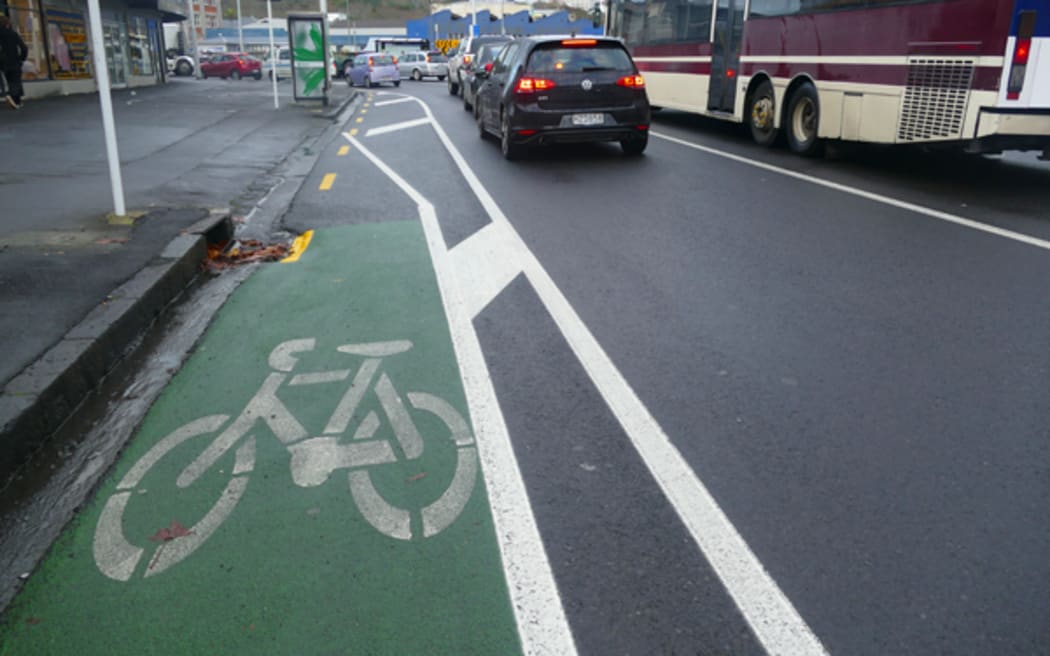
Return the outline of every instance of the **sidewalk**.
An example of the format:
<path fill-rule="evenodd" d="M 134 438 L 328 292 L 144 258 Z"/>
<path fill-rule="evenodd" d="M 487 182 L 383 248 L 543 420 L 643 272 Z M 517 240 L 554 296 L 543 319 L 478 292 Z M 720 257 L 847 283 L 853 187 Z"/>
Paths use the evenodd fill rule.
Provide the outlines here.
<path fill-rule="evenodd" d="M 163 86 L 112 93 L 129 219 L 106 217 L 113 207 L 97 96 L 92 94 L 28 101 L 22 111 L 0 111 L 0 142 L 5 156 L 0 163 L 0 339 L 4 346 L 0 378 L 0 489 L 11 472 L 57 427 L 196 274 L 205 250 L 205 233 L 217 226 L 214 236 L 228 235 L 234 222 L 251 213 L 284 178 L 289 157 L 313 157 L 314 145 L 355 93 L 345 85 L 335 84 L 330 106 L 292 104 L 288 82 L 281 83 L 281 109 L 274 111 L 271 84 L 256 81 L 178 80 Z"/>

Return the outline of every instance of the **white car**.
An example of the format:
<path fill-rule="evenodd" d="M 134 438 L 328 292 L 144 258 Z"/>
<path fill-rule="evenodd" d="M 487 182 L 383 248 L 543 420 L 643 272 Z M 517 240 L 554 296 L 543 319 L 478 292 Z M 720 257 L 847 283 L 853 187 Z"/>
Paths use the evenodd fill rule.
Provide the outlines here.
<path fill-rule="evenodd" d="M 448 74 L 448 57 L 440 51 L 405 52 L 398 60 L 398 67 L 401 77 L 407 77 L 417 81 L 421 80 L 425 77 L 433 77 L 443 81 Z"/>
<path fill-rule="evenodd" d="M 196 67 L 195 61 L 192 57 L 185 55 L 179 55 L 172 53 L 166 59 L 168 73 L 177 76 L 191 76 L 195 73 Z"/>
<path fill-rule="evenodd" d="M 282 46 L 277 49 L 277 57 L 275 62 L 271 62 L 270 58 L 266 58 L 263 62 L 263 70 L 268 79 L 272 79 L 275 72 L 278 80 L 282 79 L 291 78 L 291 50 L 286 46 Z"/>

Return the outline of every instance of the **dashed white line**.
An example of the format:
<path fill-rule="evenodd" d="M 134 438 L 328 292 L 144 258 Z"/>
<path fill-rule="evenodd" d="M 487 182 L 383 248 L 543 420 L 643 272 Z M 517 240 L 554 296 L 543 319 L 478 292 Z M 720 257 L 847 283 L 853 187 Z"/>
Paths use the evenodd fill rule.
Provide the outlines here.
<path fill-rule="evenodd" d="M 408 129 L 428 124 L 431 121 L 428 119 L 415 119 L 398 123 L 369 129 L 366 133 L 365 137 L 371 137 L 386 133 Z"/>

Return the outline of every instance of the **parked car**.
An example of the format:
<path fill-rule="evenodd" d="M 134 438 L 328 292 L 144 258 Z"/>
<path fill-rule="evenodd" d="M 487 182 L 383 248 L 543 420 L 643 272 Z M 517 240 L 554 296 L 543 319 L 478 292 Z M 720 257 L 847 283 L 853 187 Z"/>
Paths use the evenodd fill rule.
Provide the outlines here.
<path fill-rule="evenodd" d="M 640 155 L 647 146 L 651 111 L 642 77 L 630 55 L 620 40 L 606 37 L 578 38 L 531 36 L 511 41 L 498 53 L 475 98 L 478 131 L 482 139 L 491 134 L 499 137 L 504 158 L 518 158 L 528 146 L 564 142 L 618 141 L 626 155 Z"/>
<path fill-rule="evenodd" d="M 273 79 L 274 73 L 276 73 L 277 80 L 291 78 L 291 52 L 289 47 L 285 46 L 277 47 L 277 57 L 272 63 L 269 56 L 263 62 L 263 69 L 269 79 Z"/>
<path fill-rule="evenodd" d="M 251 77 L 257 80 L 262 79 L 262 62 L 250 54 L 241 52 L 234 52 L 230 53 L 218 53 L 213 55 L 207 60 L 202 59 L 200 66 L 202 78 L 214 77 L 229 78 L 236 80 L 245 77 Z"/>
<path fill-rule="evenodd" d="M 461 69 L 463 106 L 465 110 L 469 111 L 473 108 L 477 91 L 484 79 L 489 74 L 484 68 L 486 64 L 492 62 L 506 43 L 513 39 L 508 37 L 503 41 L 493 41 L 482 44 L 477 54 L 469 64 L 464 65 Z"/>
<path fill-rule="evenodd" d="M 398 60 L 398 68 L 402 77 L 408 77 L 417 81 L 421 80 L 425 77 L 435 77 L 440 81 L 445 79 L 448 73 L 448 57 L 440 51 L 421 51 L 404 53 Z"/>
<path fill-rule="evenodd" d="M 374 52 L 362 52 L 354 57 L 343 72 L 350 86 L 360 85 L 370 87 L 386 82 L 392 83 L 395 87 L 400 85 L 400 74 L 397 67 L 396 57 L 387 54 Z"/>
<path fill-rule="evenodd" d="M 469 36 L 461 40 L 459 46 L 454 54 L 449 57 L 448 75 L 447 82 L 449 95 L 462 95 L 462 75 L 461 70 L 465 65 L 469 65 L 479 50 L 482 44 L 492 42 L 506 42 L 509 37 L 502 35 L 483 35 L 479 36 Z"/>

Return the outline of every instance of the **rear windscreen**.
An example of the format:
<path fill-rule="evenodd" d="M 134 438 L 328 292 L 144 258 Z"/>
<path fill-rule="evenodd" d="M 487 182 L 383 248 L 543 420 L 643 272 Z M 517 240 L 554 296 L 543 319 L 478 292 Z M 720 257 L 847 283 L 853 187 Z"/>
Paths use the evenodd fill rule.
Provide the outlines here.
<path fill-rule="evenodd" d="M 448 59 L 445 55 L 440 53 L 434 54 L 433 53 L 428 55 L 428 61 L 432 63 L 444 63 L 448 61 Z"/>
<path fill-rule="evenodd" d="M 632 71 L 633 67 L 628 53 L 616 43 L 599 43 L 595 46 L 563 46 L 557 42 L 538 46 L 529 57 L 527 68 L 528 72 L 541 73 L 570 72 L 580 73 L 605 70 Z"/>
<path fill-rule="evenodd" d="M 373 66 L 389 65 L 393 65 L 393 58 L 388 55 L 374 55 L 370 57 Z"/>

